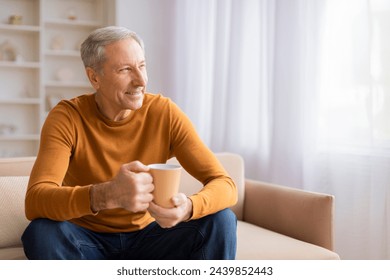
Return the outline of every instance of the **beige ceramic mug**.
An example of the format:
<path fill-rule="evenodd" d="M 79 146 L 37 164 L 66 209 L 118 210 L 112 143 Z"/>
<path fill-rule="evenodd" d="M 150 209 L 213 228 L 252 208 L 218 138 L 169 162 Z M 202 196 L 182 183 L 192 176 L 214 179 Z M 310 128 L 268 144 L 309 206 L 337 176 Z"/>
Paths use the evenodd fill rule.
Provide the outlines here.
<path fill-rule="evenodd" d="M 166 164 L 151 164 L 147 166 L 149 166 L 151 174 L 153 178 L 154 189 L 153 194 L 154 198 L 154 202 L 160 206 L 167 208 L 171 208 L 175 206 L 172 201 L 172 197 L 178 193 L 179 189 L 180 180 L 181 172 L 182 167 L 178 165 Z"/>

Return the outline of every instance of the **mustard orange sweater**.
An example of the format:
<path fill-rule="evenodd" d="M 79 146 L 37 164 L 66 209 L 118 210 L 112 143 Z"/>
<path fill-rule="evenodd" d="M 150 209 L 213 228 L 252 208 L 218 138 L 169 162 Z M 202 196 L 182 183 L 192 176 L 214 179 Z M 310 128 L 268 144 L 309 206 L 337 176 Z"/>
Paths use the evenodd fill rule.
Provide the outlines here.
<path fill-rule="evenodd" d="M 201 141 L 188 118 L 171 100 L 160 95 L 146 94 L 143 106 L 122 121 L 114 122 L 104 117 L 97 108 L 93 94 L 88 94 L 66 101 L 61 101 L 49 114 L 42 129 L 39 153 L 32 171 L 26 195 L 25 206 L 27 219 L 46 218 L 60 221 L 69 220 L 77 224 L 95 231 L 104 232 L 123 232 L 134 231 L 146 227 L 153 219 L 148 212 L 133 213 L 122 209 L 103 210 L 95 214 L 91 211 L 89 191 L 92 184 L 104 182 L 113 179 L 122 164 L 137 160 L 145 164 L 164 162 L 174 155 L 189 173 L 205 185 L 199 193 L 190 197 L 193 202 L 193 220 L 234 205 L 237 199 L 236 186 L 212 153 Z"/>

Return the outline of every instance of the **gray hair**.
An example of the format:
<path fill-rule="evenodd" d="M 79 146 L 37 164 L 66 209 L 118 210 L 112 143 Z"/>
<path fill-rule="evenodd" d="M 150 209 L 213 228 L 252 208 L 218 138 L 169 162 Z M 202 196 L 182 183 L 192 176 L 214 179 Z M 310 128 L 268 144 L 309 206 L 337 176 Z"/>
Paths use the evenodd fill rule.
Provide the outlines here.
<path fill-rule="evenodd" d="M 90 67 L 96 71 L 100 71 L 102 65 L 106 59 L 105 54 L 105 46 L 120 40 L 131 38 L 135 40 L 141 47 L 144 51 L 144 44 L 142 40 L 135 32 L 131 31 L 124 27 L 113 26 L 109 26 L 94 30 L 81 45 L 81 58 L 83 62 L 85 67 Z"/>

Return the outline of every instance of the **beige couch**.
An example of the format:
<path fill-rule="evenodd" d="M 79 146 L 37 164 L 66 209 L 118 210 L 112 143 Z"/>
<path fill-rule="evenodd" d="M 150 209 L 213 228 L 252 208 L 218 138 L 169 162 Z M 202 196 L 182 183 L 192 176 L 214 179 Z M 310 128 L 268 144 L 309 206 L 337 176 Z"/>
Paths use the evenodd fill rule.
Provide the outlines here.
<path fill-rule="evenodd" d="M 239 190 L 239 202 L 233 209 L 238 218 L 238 238 L 237 259 L 339 259 L 338 255 L 333 251 L 333 219 L 334 197 L 329 195 L 311 192 L 245 179 L 244 174 L 244 164 L 242 158 L 235 154 L 224 153 L 216 155 L 235 181 Z M 20 239 L 21 235 L 28 223 L 24 215 L 24 197 L 30 171 L 35 159 L 31 157 L 26 158 L 0 158 L 0 259 L 25 259 Z M 189 194 L 201 187 L 200 183 L 184 172 L 181 186 L 183 191 Z"/>

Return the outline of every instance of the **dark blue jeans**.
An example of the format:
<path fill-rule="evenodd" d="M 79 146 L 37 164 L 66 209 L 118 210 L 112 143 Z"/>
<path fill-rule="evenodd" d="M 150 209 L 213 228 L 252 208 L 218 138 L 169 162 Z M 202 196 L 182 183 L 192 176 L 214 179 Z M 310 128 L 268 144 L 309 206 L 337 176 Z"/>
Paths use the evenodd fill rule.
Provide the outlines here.
<path fill-rule="evenodd" d="M 37 219 L 31 222 L 24 232 L 22 239 L 25 253 L 28 259 L 41 259 L 45 260 L 54 259 L 124 259 L 128 260 L 135 259 L 139 260 L 174 259 L 234 259 L 236 252 L 236 218 L 232 210 L 226 209 L 216 213 L 197 220 L 183 222 L 172 228 L 164 229 L 154 222 L 142 230 L 128 233 L 102 233 L 94 232 L 69 222 L 59 222 L 46 219 Z"/>

